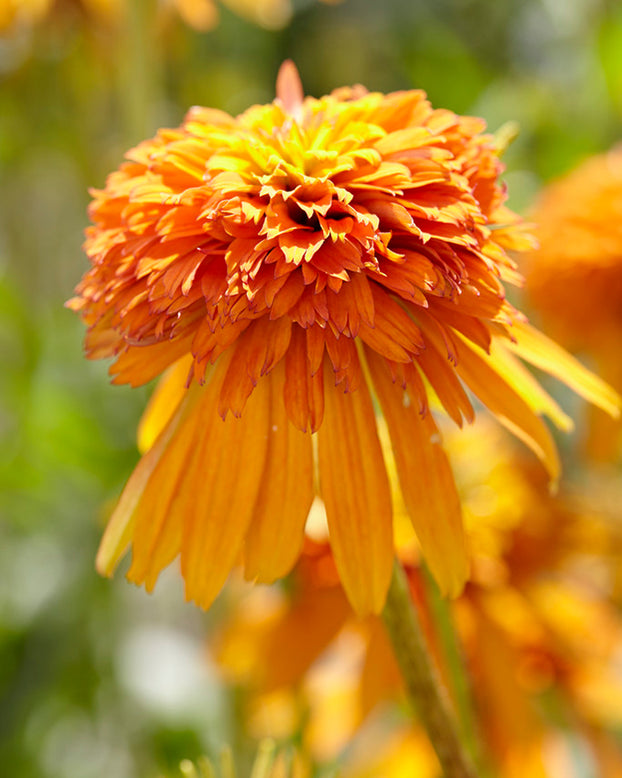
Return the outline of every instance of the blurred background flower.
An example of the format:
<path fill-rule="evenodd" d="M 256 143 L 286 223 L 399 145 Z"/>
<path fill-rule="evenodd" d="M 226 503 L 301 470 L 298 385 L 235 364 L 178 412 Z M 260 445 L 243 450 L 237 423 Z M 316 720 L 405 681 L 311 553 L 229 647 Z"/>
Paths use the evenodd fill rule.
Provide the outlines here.
<path fill-rule="evenodd" d="M 533 217 L 538 226 L 539 248 L 524 259 L 527 277 L 527 294 L 548 332 L 561 343 L 592 360 L 597 371 L 619 390 L 622 386 L 622 360 L 615 357 L 622 342 L 622 147 L 618 146 L 604 154 L 592 156 L 565 176 L 551 183 L 538 199 L 533 209 Z M 600 412 L 591 411 L 588 450 L 597 460 L 614 462 L 619 458 L 621 423 L 609 424 Z"/>
<path fill-rule="evenodd" d="M 590 155 L 608 151 L 620 141 L 622 113 L 622 7 L 609 0 L 534 0 L 492 4 L 486 0 L 345 0 L 338 4 L 292 0 L 289 21 L 280 27 L 259 26 L 225 3 L 215 2 L 219 22 L 203 32 L 155 0 L 137 0 L 108 15 L 104 9 L 121 3 L 13 1 L 0 4 L 0 514 L 0 762 L 24 778 L 151 778 L 236 738 L 250 765 L 254 749 L 240 724 L 241 692 L 229 689 L 206 654 L 205 637 L 227 613 L 226 599 L 207 618 L 183 600 L 176 575 L 167 575 L 151 597 L 122 581 L 101 581 L 92 565 L 102 526 L 138 456 L 133 434 L 148 392 L 109 386 L 105 365 L 84 362 L 81 354 L 82 326 L 62 305 L 87 263 L 81 251 L 89 186 L 102 187 L 106 173 L 118 166 L 125 149 L 164 126 L 178 126 L 189 104 L 211 105 L 233 113 L 272 99 L 277 66 L 288 56 L 296 60 L 308 93 L 321 96 L 340 84 L 360 83 L 379 91 L 423 87 L 434 104 L 485 117 L 492 132 L 513 117 L 521 132 L 504 157 L 511 208 L 526 213 L 544 182 L 568 172 Z M 602 520 L 582 525 L 586 546 L 576 565 L 599 581 L 593 619 L 616 614 L 622 588 L 619 571 L 612 573 L 621 503 L 606 472 L 583 462 L 575 448 L 576 440 L 560 441 L 565 462 L 564 480 Z M 572 694 L 581 710 L 615 731 L 608 687 L 573 677 Z M 581 746 L 576 760 L 586 776 L 598 773 Z M 557 665 L 547 658 L 536 677 L 557 677 Z M 550 388 L 566 409 L 575 407 L 572 398 Z M 402 744 L 403 753 L 414 753 L 416 739 Z M 489 566 L 497 570 L 499 555 L 491 550 Z M 340 686 L 329 682 L 337 706 Z M 613 749 L 612 763 L 619 772 L 619 757 Z M 593 651 L 604 650 L 599 636 Z M 393 751 L 392 764 L 404 764 Z"/>
<path fill-rule="evenodd" d="M 473 556 L 472 576 L 463 594 L 448 609 L 419 560 L 416 540 L 405 523 L 402 527 L 402 555 L 409 573 L 413 599 L 421 616 L 439 671 L 451 693 L 458 716 L 468 723 L 464 736 L 476 747 L 481 740 L 484 775 L 538 775 L 554 778 L 580 778 L 588 764 L 591 774 L 614 777 L 622 763 L 622 751 L 614 738 L 622 723 L 622 676 L 619 669 L 622 626 L 617 589 L 622 546 L 622 528 L 607 508 L 594 506 L 589 492 L 574 487 L 552 496 L 538 465 L 489 422 L 478 422 L 471 429 L 446 436 L 465 511 L 465 522 Z M 230 592 L 230 607 L 215 641 L 216 657 L 228 678 L 245 690 L 248 731 L 257 737 L 276 731 L 281 737 L 298 735 L 312 759 L 345 761 L 347 775 L 361 759 L 369 764 L 362 775 L 376 775 L 369 763 L 379 769 L 385 754 L 393 750 L 382 741 L 401 740 L 400 709 L 387 718 L 387 709 L 401 697 L 401 681 L 379 618 L 354 619 L 340 586 L 327 544 L 310 540 L 286 590 L 248 590 L 241 584 Z M 418 749 L 432 776 L 441 774 L 423 741 Z M 612 505 L 622 497 L 618 480 L 607 483 Z M 458 642 L 443 630 L 454 621 Z M 407 740 L 422 741 L 415 732 Z"/>

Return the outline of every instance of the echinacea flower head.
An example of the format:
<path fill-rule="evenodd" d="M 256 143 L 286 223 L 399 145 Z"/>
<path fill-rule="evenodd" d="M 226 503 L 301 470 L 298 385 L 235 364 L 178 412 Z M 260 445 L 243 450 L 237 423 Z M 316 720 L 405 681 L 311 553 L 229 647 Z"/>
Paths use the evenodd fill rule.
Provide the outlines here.
<path fill-rule="evenodd" d="M 516 216 L 505 207 L 498 147 L 481 120 L 432 109 L 423 92 L 369 93 L 362 87 L 340 89 L 320 99 L 304 98 L 297 71 L 288 61 L 279 72 L 276 100 L 235 117 L 207 108 L 192 108 L 179 129 L 162 131 L 127 154 L 127 160 L 93 196 L 85 246 L 91 264 L 70 304 L 87 324 L 86 348 L 89 358 L 114 357 L 113 381 L 138 386 L 166 372 L 142 421 L 139 437 L 144 456 L 131 476 L 101 543 L 98 570 L 109 575 L 129 545 L 133 548 L 129 579 L 152 588 L 161 570 L 179 556 L 188 598 L 207 608 L 240 558 L 247 578 L 269 583 L 290 571 L 300 553 L 309 509 L 318 490 L 326 506 L 331 547 L 348 597 L 358 612 L 380 611 L 386 598 L 393 558 L 391 493 L 377 427 L 374 397 L 387 425 L 403 497 L 428 564 L 446 594 L 458 594 L 468 571 L 459 500 L 430 405 L 441 407 L 458 425 L 475 417 L 468 389 L 537 453 L 555 480 L 560 470 L 555 446 L 541 413 L 566 430 L 571 422 L 516 357 L 536 363 L 611 412 L 618 413 L 618 396 L 532 327 L 506 300 L 503 285 L 520 279 L 507 252 L 531 246 Z"/>
<path fill-rule="evenodd" d="M 539 248 L 527 255 L 525 263 L 526 289 L 529 297 L 546 327 L 567 348 L 590 355 L 595 361 L 599 371 L 619 392 L 622 388 L 622 361 L 618 358 L 622 339 L 622 146 L 607 153 L 591 157 L 570 173 L 549 185 L 544 191 L 534 210 Z M 615 435 L 621 430 L 603 419 L 597 419 L 598 429 L 594 430 L 592 451 L 599 456 L 615 455 Z"/>

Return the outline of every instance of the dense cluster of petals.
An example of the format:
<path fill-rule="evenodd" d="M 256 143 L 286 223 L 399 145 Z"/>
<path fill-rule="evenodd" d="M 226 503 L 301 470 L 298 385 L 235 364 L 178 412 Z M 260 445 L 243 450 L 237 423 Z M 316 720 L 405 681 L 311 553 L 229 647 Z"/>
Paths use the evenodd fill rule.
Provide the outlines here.
<path fill-rule="evenodd" d="M 303 98 L 296 72 L 288 62 L 281 71 L 273 104 L 252 107 L 238 117 L 206 108 L 192 108 L 179 129 L 163 130 L 128 153 L 127 160 L 93 196 L 85 247 L 92 264 L 70 304 L 88 324 L 86 347 L 91 358 L 113 357 L 115 382 L 141 385 L 169 368 L 142 423 L 141 440 L 145 455 L 130 480 L 100 549 L 100 569 L 109 573 L 129 542 L 134 549 L 130 578 L 152 587 L 160 570 L 180 553 L 188 597 L 206 606 L 212 601 L 242 551 L 247 577 L 269 582 L 289 571 L 299 554 L 310 504 L 318 490 L 325 504 L 333 551 L 349 597 L 360 612 L 382 608 L 392 560 L 392 511 L 390 490 L 376 424 L 375 398 L 387 424 L 405 502 L 429 563 L 445 592 L 456 594 L 462 587 L 468 568 L 457 495 L 429 403 L 442 407 L 458 425 L 475 417 L 469 389 L 540 456 L 555 479 L 559 468 L 554 444 L 540 413 L 566 428 L 571 422 L 524 368 L 516 355 L 547 369 L 602 406 L 615 410 L 617 398 L 529 325 L 506 301 L 503 284 L 520 280 L 508 252 L 531 245 L 515 215 L 505 207 L 498 147 L 480 120 L 433 109 L 422 92 L 368 93 L 361 87 L 340 89 L 321 99 Z"/>

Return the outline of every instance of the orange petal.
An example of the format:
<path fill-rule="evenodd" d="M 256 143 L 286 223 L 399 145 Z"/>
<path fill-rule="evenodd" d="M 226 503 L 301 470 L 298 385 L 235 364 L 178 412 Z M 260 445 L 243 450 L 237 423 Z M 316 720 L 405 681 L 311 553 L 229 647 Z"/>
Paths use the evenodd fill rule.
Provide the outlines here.
<path fill-rule="evenodd" d="M 309 433 L 300 432 L 289 420 L 283 400 L 284 366 L 279 364 L 270 375 L 264 379 L 269 388 L 270 421 L 266 462 L 253 519 L 246 537 L 245 548 L 245 574 L 247 578 L 269 583 L 289 572 L 299 555 L 304 537 L 304 528 L 314 495 L 313 482 L 313 458 L 311 437 Z"/>
<path fill-rule="evenodd" d="M 192 355 L 188 355 L 179 360 L 166 371 L 158 383 L 140 420 L 137 433 L 138 448 L 141 453 L 146 452 L 154 443 L 161 432 L 174 414 L 186 393 L 186 383 L 192 363 Z"/>
<path fill-rule="evenodd" d="M 506 427 L 534 451 L 546 467 L 554 485 L 560 475 L 560 464 L 558 452 L 547 426 L 513 387 L 495 369 L 489 357 L 468 341 L 461 339 L 456 344 L 458 353 L 457 372 L 473 392 Z"/>
<path fill-rule="evenodd" d="M 414 321 L 392 296 L 381 290 L 375 283 L 371 287 L 375 308 L 373 328 L 362 321 L 359 331 L 360 338 L 368 345 L 389 359 L 399 362 L 410 362 L 413 356 L 420 353 L 426 344 L 422 337 L 421 330 Z"/>
<path fill-rule="evenodd" d="M 312 587 L 303 585 L 297 592 L 282 618 L 274 625 L 266 646 L 266 653 L 264 659 L 265 691 L 286 686 L 291 687 L 300 682 L 309 668 L 321 655 L 351 616 L 352 612 L 340 586 Z"/>
<path fill-rule="evenodd" d="M 457 596 L 463 588 L 469 569 L 459 498 L 449 462 L 441 444 L 441 437 L 431 414 L 421 415 L 415 403 L 404 403 L 404 391 L 400 385 L 392 381 L 390 370 L 385 361 L 369 349 L 365 353 L 374 385 L 388 427 L 403 497 L 425 558 L 443 593 L 449 596 Z"/>
<path fill-rule="evenodd" d="M 238 339 L 235 349 L 235 355 L 231 363 L 221 391 L 219 406 L 219 414 L 224 417 L 229 409 L 238 418 L 242 413 L 245 405 L 260 377 L 268 373 L 285 355 L 290 341 L 291 333 L 291 323 L 285 316 L 273 322 L 264 317 L 252 323 Z"/>
<path fill-rule="evenodd" d="M 470 400 L 458 378 L 453 364 L 444 350 L 438 351 L 436 344 L 432 343 L 417 357 L 416 363 L 422 370 L 441 405 L 450 417 L 458 426 L 462 427 L 464 417 L 469 424 L 473 421 L 475 416 Z"/>
<path fill-rule="evenodd" d="M 248 402 L 243 417 L 238 419 L 229 414 L 224 421 L 217 412 L 221 382 L 215 374 L 208 385 L 201 414 L 196 421 L 201 430 L 198 450 L 194 459 L 195 465 L 186 476 L 185 489 L 175 505 L 184 517 L 181 557 L 182 573 L 186 583 L 186 597 L 204 608 L 208 608 L 220 590 L 239 554 L 255 508 L 266 460 L 270 419 L 270 394 L 267 380 L 260 380 Z"/>
<path fill-rule="evenodd" d="M 196 483 L 201 477 L 200 471 L 206 467 L 205 452 L 205 438 L 214 413 L 214 400 L 228 368 L 232 354 L 228 354 L 217 364 L 211 381 L 204 389 L 195 384 L 188 392 L 189 399 L 181 405 L 180 412 L 184 415 L 146 483 L 134 509 L 134 520 L 132 564 L 127 577 L 136 584 L 145 583 L 147 589 L 152 590 L 159 574 L 180 552 L 184 526 L 187 520 L 187 503 L 195 493 Z M 159 438 L 154 447 L 159 448 Z"/>
<path fill-rule="evenodd" d="M 304 432 L 308 429 L 313 433 L 318 429 L 322 421 L 324 410 L 323 387 L 323 369 L 322 362 L 312 375 L 313 366 L 308 354 L 308 333 L 316 328 L 312 328 L 306 332 L 297 325 L 293 325 L 292 330 L 291 341 L 285 359 L 285 384 L 283 396 L 284 403 L 290 420 L 298 429 Z M 321 342 L 322 354 L 324 350 L 324 341 L 323 336 Z"/>
<path fill-rule="evenodd" d="M 620 418 L 622 407 L 622 399 L 618 393 L 557 344 L 526 322 L 515 322 L 511 332 L 516 336 L 516 341 L 508 344 L 509 348 L 526 361 L 560 380 L 582 397 L 616 418 Z"/>
<path fill-rule="evenodd" d="M 324 420 L 318 432 L 318 451 L 321 494 L 326 508 L 331 544 L 339 573 L 349 599 L 357 613 L 380 612 L 384 604 L 391 574 L 393 553 L 391 520 L 392 516 L 390 489 L 377 431 L 373 407 L 368 389 L 364 383 L 355 392 L 346 394 L 333 385 L 331 368 L 328 364 L 325 368 L 324 399 L 325 403 Z"/>
<path fill-rule="evenodd" d="M 133 387 L 141 386 L 159 375 L 174 362 L 190 351 L 190 340 L 187 336 L 176 340 L 159 342 L 152 345 L 140 346 L 131 346 L 117 358 L 110 368 L 109 373 L 114 376 L 112 383 L 117 384 L 129 383 Z"/>
<path fill-rule="evenodd" d="M 361 723 L 377 705 L 386 700 L 388 695 L 394 695 L 399 692 L 402 686 L 401 676 L 384 627 L 381 621 L 377 619 L 369 619 L 368 640 L 361 674 L 360 687 L 360 706 L 358 712 L 357 725 Z"/>

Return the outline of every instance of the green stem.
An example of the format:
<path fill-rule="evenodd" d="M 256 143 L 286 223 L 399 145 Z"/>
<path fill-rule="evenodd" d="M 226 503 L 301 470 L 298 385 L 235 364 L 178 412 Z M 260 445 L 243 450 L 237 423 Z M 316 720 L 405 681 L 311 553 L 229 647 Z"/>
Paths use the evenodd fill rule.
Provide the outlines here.
<path fill-rule="evenodd" d="M 411 596 L 406 575 L 396 559 L 384 610 L 382 615 L 396 658 L 404 680 L 409 700 L 418 713 L 437 755 L 446 778 L 476 778 L 477 774 L 460 740 L 456 721 L 446 692 L 431 659 Z"/>
<path fill-rule="evenodd" d="M 472 698 L 461 647 L 456 634 L 448 601 L 441 594 L 437 584 L 426 566 L 422 566 L 423 575 L 431 611 L 440 640 L 456 707 L 456 711 L 459 725 L 467 750 L 480 772 L 483 772 L 483 761 L 478 734 L 474 725 Z"/>

